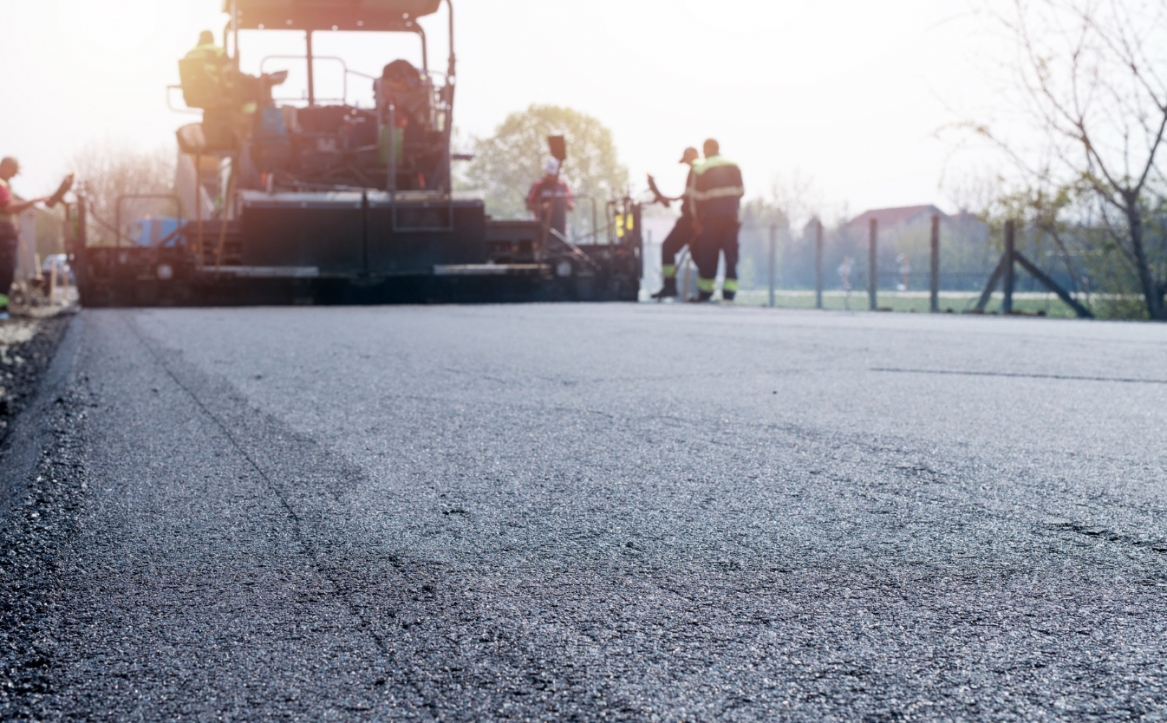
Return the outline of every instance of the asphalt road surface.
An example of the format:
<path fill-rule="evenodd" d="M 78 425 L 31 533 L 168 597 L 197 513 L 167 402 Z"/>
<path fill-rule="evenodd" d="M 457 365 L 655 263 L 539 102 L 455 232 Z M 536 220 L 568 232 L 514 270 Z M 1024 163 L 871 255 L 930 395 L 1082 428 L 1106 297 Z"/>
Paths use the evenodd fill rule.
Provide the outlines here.
<path fill-rule="evenodd" d="M 987 318 L 797 312 L 689 306 L 558 306 L 88 311 L 76 318 L 45 383 L 54 396 L 39 409 L 52 434 L 27 432 L 14 445 L 48 444 L 33 482 L 10 481 L 8 535 L 27 534 L 37 554 L 6 589 L 37 608 L 8 643 L 35 647 L 20 674 L 8 672 L 9 713 L 49 719 L 158 720 L 1130 720 L 1167 720 L 1167 327 L 1154 325 Z"/>

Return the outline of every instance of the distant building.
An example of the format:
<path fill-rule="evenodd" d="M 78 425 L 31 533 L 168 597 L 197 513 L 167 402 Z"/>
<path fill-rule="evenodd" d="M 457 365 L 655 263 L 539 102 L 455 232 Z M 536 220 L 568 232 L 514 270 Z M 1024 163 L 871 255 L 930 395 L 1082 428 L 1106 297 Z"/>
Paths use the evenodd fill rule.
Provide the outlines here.
<path fill-rule="evenodd" d="M 916 289 L 926 287 L 929 264 L 932 217 L 938 216 L 942 222 L 940 235 L 942 288 L 954 290 L 973 290 L 982 286 L 995 264 L 998 253 L 991 243 L 989 227 L 977 215 L 964 211 L 948 215 L 933 203 L 910 206 L 868 210 L 848 222 L 843 228 L 845 239 L 842 243 L 849 246 L 861 256 L 869 238 L 871 220 L 876 221 L 879 241 L 879 260 L 881 284 L 891 287 L 903 278 L 898 269 L 911 263 L 913 281 L 910 286 Z"/>
<path fill-rule="evenodd" d="M 892 231 L 922 223 L 930 224 L 932 216 L 939 216 L 943 221 L 949 219 L 948 215 L 934 205 L 924 205 L 868 210 L 846 224 L 849 231 L 858 231 L 867 232 L 873 219 L 877 222 L 878 228 L 881 232 L 885 230 Z"/>

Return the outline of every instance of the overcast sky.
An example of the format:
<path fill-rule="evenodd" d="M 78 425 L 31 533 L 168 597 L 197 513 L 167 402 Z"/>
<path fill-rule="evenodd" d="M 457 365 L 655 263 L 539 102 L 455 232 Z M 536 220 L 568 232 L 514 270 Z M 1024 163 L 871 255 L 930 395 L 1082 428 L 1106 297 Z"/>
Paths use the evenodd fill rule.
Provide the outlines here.
<path fill-rule="evenodd" d="M 969 0 L 456 0 L 459 91 L 456 125 L 466 135 L 487 135 L 508 113 L 538 102 L 566 105 L 596 116 L 614 131 L 621 158 L 639 184 L 647 171 L 679 187 L 679 151 L 712 135 L 721 141 L 725 154 L 742 163 L 751 196 L 767 196 L 775 181 L 799 173 L 814 180 L 830 206 L 852 209 L 934 202 L 953 207 L 939 183 L 993 163 L 991 159 L 953 153 L 952 143 L 936 139 L 936 131 L 969 111 L 990 106 L 995 94 L 983 71 L 995 53 L 982 21 L 969 13 Z M 6 37 L 0 44 L 0 154 L 20 156 L 26 170 L 15 186 L 26 193 L 48 190 L 68 167 L 70 157 L 87 143 L 107 139 L 141 148 L 173 147 L 173 130 L 192 119 L 167 109 L 166 85 L 178 82 L 176 61 L 196 42 L 198 30 L 224 27 L 219 0 L 0 0 Z M 318 54 L 343 54 L 351 69 L 373 73 L 396 56 L 419 60 L 416 39 L 327 33 L 317 38 Z M 244 63 L 253 70 L 267 54 L 303 53 L 300 35 L 244 33 Z M 445 68 L 445 9 L 427 22 L 432 67 Z M 318 67 L 323 90 L 339 91 L 340 68 Z M 350 97 L 368 97 L 367 82 L 353 80 Z M 296 76 L 288 89 L 299 95 Z"/>

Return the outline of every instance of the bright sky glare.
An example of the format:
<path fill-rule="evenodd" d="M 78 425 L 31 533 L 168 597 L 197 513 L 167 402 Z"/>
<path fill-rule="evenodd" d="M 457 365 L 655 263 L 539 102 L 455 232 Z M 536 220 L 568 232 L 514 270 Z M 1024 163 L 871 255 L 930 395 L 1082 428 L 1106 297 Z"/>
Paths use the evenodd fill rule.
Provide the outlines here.
<path fill-rule="evenodd" d="M 460 82 L 456 123 L 463 135 L 487 135 L 508 113 L 538 102 L 567 105 L 594 115 L 614 130 L 620 153 L 638 185 L 650 171 L 670 187 L 681 185 L 680 150 L 713 135 L 721 141 L 725 153 L 742 164 L 751 196 L 768 196 L 774 181 L 798 171 L 813 178 L 829 205 L 863 208 L 934 202 L 952 208 L 938 184 L 987 159 L 953 157 L 951 144 L 935 139 L 936 130 L 961 118 L 953 108 L 985 107 L 994 94 L 981 69 L 993 43 L 981 20 L 969 14 L 969 0 L 705 0 L 455 0 Z M 143 148 L 173 147 L 173 130 L 193 119 L 167 109 L 166 85 L 177 83 L 177 60 L 196 42 L 198 31 L 210 27 L 220 36 L 225 20 L 218 0 L 0 0 L 6 39 L 1 44 L 0 154 L 20 156 L 26 170 L 15 186 L 26 194 L 49 190 L 68 167 L 70 157 L 89 142 L 107 139 Z M 395 57 L 419 58 L 416 39 L 325 33 L 317 37 L 317 53 L 344 55 L 350 68 L 372 74 Z M 247 33 L 242 42 L 245 65 L 253 70 L 269 54 L 303 54 L 299 34 Z M 445 69 L 445 10 L 427 21 L 431 68 Z M 340 71 L 318 65 L 322 91 L 338 91 Z M 367 81 L 351 79 L 350 97 L 368 98 Z M 301 74 L 292 77 L 285 90 L 299 96 Z M 269 60 L 268 69 L 295 65 Z"/>

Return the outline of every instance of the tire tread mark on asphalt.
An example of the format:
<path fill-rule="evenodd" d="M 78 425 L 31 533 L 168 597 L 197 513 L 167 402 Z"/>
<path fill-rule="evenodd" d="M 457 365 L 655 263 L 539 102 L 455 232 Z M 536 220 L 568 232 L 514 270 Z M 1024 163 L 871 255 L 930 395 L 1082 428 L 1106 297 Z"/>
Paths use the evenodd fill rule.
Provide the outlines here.
<path fill-rule="evenodd" d="M 344 586 L 328 572 L 320 562 L 318 553 L 303 533 L 303 521 L 289 501 L 282 487 L 275 482 L 236 438 L 231 429 L 214 414 L 199 397 L 172 369 L 158 349 L 144 337 L 137 325 L 127 317 L 126 324 L 137 339 L 149 352 L 163 370 L 193 401 L 198 408 L 217 426 L 233 447 L 259 476 L 287 513 L 292 522 L 294 536 L 306 556 L 310 559 L 317 574 L 329 583 L 335 597 L 339 598 L 348 610 L 374 642 L 381 654 L 387 658 L 394 657 L 382 636 L 374 632 L 370 623 L 346 595 Z M 417 690 L 418 694 L 424 699 L 423 691 Z"/>
<path fill-rule="evenodd" d="M 977 371 L 953 370 L 916 369 L 874 367 L 868 371 L 884 373 L 916 374 L 1002 378 L 1035 379 L 1063 381 L 1080 381 L 1103 382 L 1130 384 L 1142 384 L 1167 385 L 1167 380 L 1157 379 L 1107 377 L 1072 375 Z"/>

